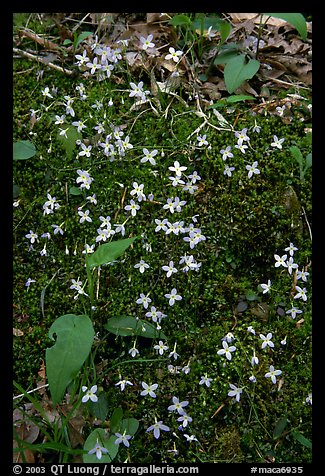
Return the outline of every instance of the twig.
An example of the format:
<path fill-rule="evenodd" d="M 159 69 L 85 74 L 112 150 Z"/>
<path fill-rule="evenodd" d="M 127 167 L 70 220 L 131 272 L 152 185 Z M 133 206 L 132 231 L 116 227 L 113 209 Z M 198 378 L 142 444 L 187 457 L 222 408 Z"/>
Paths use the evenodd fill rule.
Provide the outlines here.
<path fill-rule="evenodd" d="M 302 207 L 303 213 L 306 221 L 310 236 L 311 242 L 312 240 L 312 233 L 310 225 L 308 221 L 306 213 L 304 207 Z"/>
<path fill-rule="evenodd" d="M 69 76 L 73 75 L 74 71 L 69 70 L 65 69 L 46 60 L 38 56 L 35 56 L 31 54 L 17 48 L 13 48 L 13 52 L 21 56 L 22 57 L 24 57 L 33 61 L 36 61 L 56 70 Z"/>
<path fill-rule="evenodd" d="M 13 397 L 13 400 L 15 400 L 24 396 L 26 395 L 24 394 L 29 394 L 34 392 L 38 390 L 43 388 L 48 387 L 49 384 L 46 384 L 42 385 L 38 387 L 24 393 Z"/>

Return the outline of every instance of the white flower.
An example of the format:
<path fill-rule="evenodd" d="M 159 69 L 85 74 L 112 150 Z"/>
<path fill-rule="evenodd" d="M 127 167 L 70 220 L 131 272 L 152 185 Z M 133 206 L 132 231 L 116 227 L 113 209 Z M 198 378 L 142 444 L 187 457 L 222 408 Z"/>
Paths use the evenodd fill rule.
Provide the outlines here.
<path fill-rule="evenodd" d="M 278 376 L 282 374 L 282 371 L 280 370 L 275 370 L 273 365 L 270 365 L 269 370 L 270 371 L 265 374 L 266 379 L 267 378 L 271 378 L 271 379 L 274 385 L 276 382 L 276 376 Z"/>
<path fill-rule="evenodd" d="M 174 266 L 174 262 L 172 261 L 170 261 L 168 267 L 167 265 L 163 266 L 162 267 L 163 270 L 167 272 L 167 278 L 171 276 L 172 274 L 177 272 L 177 270 Z"/>
<path fill-rule="evenodd" d="M 100 445 L 97 439 L 97 442 L 94 448 L 88 451 L 88 454 L 92 454 L 96 453 L 96 458 L 100 460 L 102 457 L 102 453 L 108 453 L 108 450 L 104 447 L 100 446 Z"/>
<path fill-rule="evenodd" d="M 143 50 L 147 50 L 147 48 L 152 48 L 156 45 L 153 43 L 152 42 L 153 36 L 154 35 L 150 34 L 146 38 L 142 36 L 140 37 L 140 41 L 142 44 L 142 48 Z"/>
<path fill-rule="evenodd" d="M 236 348 L 235 346 L 231 346 L 229 347 L 225 339 L 222 343 L 223 349 L 218 350 L 217 353 L 218 355 L 222 355 L 225 354 L 226 358 L 229 360 L 233 359 L 232 358 L 231 352 L 233 352 L 237 349 Z"/>
<path fill-rule="evenodd" d="M 262 345 L 262 349 L 263 349 L 267 346 L 272 347 L 274 347 L 274 345 L 272 341 L 271 342 L 272 334 L 273 333 L 268 333 L 267 336 L 265 336 L 262 334 L 260 334 L 260 337 L 263 341 Z"/>
<path fill-rule="evenodd" d="M 257 168 L 258 164 L 257 160 L 256 162 L 255 160 L 252 165 L 246 165 L 246 169 L 248 170 L 248 178 L 251 178 L 253 174 L 260 174 L 260 170 Z"/>
<path fill-rule="evenodd" d="M 157 350 L 160 355 L 163 355 L 164 351 L 167 350 L 168 350 L 168 346 L 167 346 L 163 343 L 164 342 L 160 340 L 159 343 L 154 346 L 154 349 Z"/>
<path fill-rule="evenodd" d="M 168 169 L 176 173 L 176 176 L 181 177 L 183 171 L 187 170 L 187 167 L 183 166 L 182 167 L 178 161 L 175 161 L 173 166 L 168 167 Z"/>
<path fill-rule="evenodd" d="M 176 50 L 172 47 L 170 47 L 169 50 L 169 55 L 168 53 L 165 57 L 166 60 L 173 59 L 173 60 L 176 64 L 180 59 L 180 58 L 183 54 L 183 51 L 179 50 L 175 51 Z"/>
<path fill-rule="evenodd" d="M 307 301 L 307 292 L 306 288 L 302 288 L 298 286 L 295 287 L 295 288 L 298 292 L 294 297 L 294 299 L 298 299 L 301 298 L 304 300 L 302 301 Z"/>
<path fill-rule="evenodd" d="M 211 383 L 213 379 L 212 378 L 208 378 L 206 373 L 204 376 L 201 376 L 201 381 L 200 379 L 199 385 L 203 385 L 204 384 L 208 387 L 210 387 Z"/>
<path fill-rule="evenodd" d="M 178 295 L 177 292 L 176 288 L 173 288 L 171 291 L 171 293 L 168 293 L 164 295 L 168 300 L 169 298 L 169 305 L 172 306 L 173 306 L 176 300 L 182 300 L 182 296 Z"/>
<path fill-rule="evenodd" d="M 271 288 L 271 284 L 272 284 L 270 280 L 268 280 L 267 284 L 260 284 L 260 286 L 263 290 L 263 294 L 267 293 L 269 292 Z"/>
<path fill-rule="evenodd" d="M 157 440 L 160 436 L 160 430 L 166 431 L 170 431 L 170 428 L 162 423 L 162 421 L 156 421 L 156 423 L 148 427 L 148 428 L 146 431 L 148 432 L 153 430 L 154 434 L 154 436 Z"/>
<path fill-rule="evenodd" d="M 140 293 L 140 298 L 137 299 L 136 303 L 139 304 L 143 304 L 143 306 L 146 310 L 148 307 L 148 306 L 151 301 L 151 299 L 143 294 L 144 293 Z"/>
<path fill-rule="evenodd" d="M 156 398 L 156 394 L 153 392 L 158 388 L 158 384 L 155 384 L 149 385 L 144 382 L 141 383 L 144 389 L 140 394 L 141 396 L 145 396 L 149 394 L 152 398 Z"/>
<path fill-rule="evenodd" d="M 125 379 L 123 379 L 121 380 L 114 385 L 116 386 L 120 385 L 120 390 L 123 391 L 124 391 L 124 390 L 126 386 L 127 385 L 131 385 L 131 386 L 134 384 L 129 381 Z"/>
<path fill-rule="evenodd" d="M 282 149 L 282 143 L 283 143 L 285 139 L 284 138 L 280 139 L 279 140 L 275 134 L 274 136 L 274 142 L 271 143 L 271 146 L 274 147 L 281 149 Z"/>
<path fill-rule="evenodd" d="M 228 396 L 235 396 L 237 402 L 241 401 L 240 400 L 240 397 L 242 392 L 242 388 L 239 388 L 232 384 L 229 384 L 229 385 L 232 390 L 231 389 L 228 393 Z"/>
<path fill-rule="evenodd" d="M 133 217 L 136 216 L 137 211 L 140 209 L 140 206 L 133 201 L 135 200 L 130 200 L 129 205 L 127 205 L 123 208 L 126 209 L 124 210 L 131 211 L 131 214 Z"/>
<path fill-rule="evenodd" d="M 145 261 L 141 259 L 140 262 L 135 265 L 134 264 L 134 268 L 139 269 L 140 273 L 144 273 L 145 269 L 148 269 L 149 267 L 149 266 Z"/>
<path fill-rule="evenodd" d="M 117 445 L 123 442 L 123 444 L 127 447 L 131 446 L 130 445 L 128 440 L 132 438 L 131 435 L 121 434 L 117 432 L 116 431 L 115 436 L 117 436 L 117 439 L 115 440 L 115 444 L 117 444 Z"/>
<path fill-rule="evenodd" d="M 84 403 L 88 401 L 89 399 L 93 402 L 97 402 L 98 401 L 98 397 L 95 395 L 97 391 L 97 385 L 93 385 L 88 391 L 88 388 L 86 386 L 82 386 L 82 391 L 87 393 L 82 397 L 82 402 Z"/>
<path fill-rule="evenodd" d="M 274 258 L 276 259 L 275 267 L 279 267 L 281 265 L 287 268 L 288 267 L 286 262 L 287 256 L 286 254 L 281 256 L 282 257 L 278 256 L 280 255 L 274 254 Z"/>

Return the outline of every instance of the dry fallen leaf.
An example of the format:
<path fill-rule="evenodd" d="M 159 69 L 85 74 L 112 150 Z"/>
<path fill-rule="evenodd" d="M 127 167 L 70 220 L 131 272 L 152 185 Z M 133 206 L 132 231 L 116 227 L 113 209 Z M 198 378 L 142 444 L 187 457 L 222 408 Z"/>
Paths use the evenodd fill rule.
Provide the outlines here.
<path fill-rule="evenodd" d="M 13 334 L 15 337 L 19 337 L 24 335 L 24 332 L 16 328 L 13 328 Z"/>

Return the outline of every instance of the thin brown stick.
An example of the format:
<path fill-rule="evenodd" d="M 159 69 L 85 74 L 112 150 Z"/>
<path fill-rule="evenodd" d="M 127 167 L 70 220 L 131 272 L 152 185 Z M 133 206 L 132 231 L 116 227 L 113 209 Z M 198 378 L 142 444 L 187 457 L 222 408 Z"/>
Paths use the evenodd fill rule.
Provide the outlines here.
<path fill-rule="evenodd" d="M 29 59 L 29 60 L 36 61 L 58 71 L 67 75 L 70 76 L 74 74 L 74 71 L 73 71 L 66 69 L 47 61 L 47 60 L 42 58 L 38 56 L 33 55 L 17 48 L 13 48 L 13 52 L 17 54 L 22 57 Z"/>

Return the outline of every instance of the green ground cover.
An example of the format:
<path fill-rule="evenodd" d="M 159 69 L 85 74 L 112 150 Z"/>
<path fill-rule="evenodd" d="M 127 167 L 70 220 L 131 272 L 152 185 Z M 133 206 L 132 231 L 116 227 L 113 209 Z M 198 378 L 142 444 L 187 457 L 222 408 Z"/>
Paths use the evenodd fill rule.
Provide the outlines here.
<path fill-rule="evenodd" d="M 132 78 L 126 71 L 122 52 L 114 73 L 121 78 L 120 86 L 109 77 L 99 82 L 94 75 L 70 77 L 49 69 L 39 78 L 28 60 L 14 60 L 14 142 L 29 140 L 35 146 L 36 155 L 27 160 L 13 161 L 14 185 L 14 318 L 13 327 L 22 331 L 13 342 L 15 380 L 24 393 L 34 388 L 41 379 L 39 372 L 46 361 L 46 351 L 54 345 L 48 331 L 61 315 L 89 316 L 95 335 L 89 355 L 72 380 L 58 403 L 53 405 L 53 387 L 40 394 L 33 392 L 15 400 L 17 422 L 27 421 L 39 430 L 32 443 L 16 430 L 15 439 L 23 459 L 30 450 L 38 462 L 111 461 L 140 463 L 169 462 L 311 462 L 311 172 L 300 167 L 294 153 L 299 149 L 304 160 L 311 152 L 309 96 L 293 98 L 297 91 L 284 91 L 279 100 L 290 100 L 285 116 L 274 108 L 258 108 L 241 102 L 221 109 L 201 108 L 182 91 L 155 96 L 143 93 L 146 101 L 136 106 L 138 99 L 129 93 L 143 80 L 143 91 L 150 89 L 148 76 Z M 84 260 L 105 243 L 136 238 L 116 260 L 88 270 Z M 93 387 L 98 400 L 83 402 L 85 389 Z M 136 317 L 149 326 L 152 338 L 134 324 Z M 132 436 L 126 443 L 115 444 L 116 433 Z M 169 409 L 176 399 L 189 402 L 183 409 Z M 103 452 L 87 454 L 98 442 Z M 110 318 L 117 318 L 115 332 L 108 324 Z M 87 126 L 79 131 L 75 121 L 81 121 Z M 157 431 L 152 426 L 159 422 L 166 426 Z M 149 384 L 152 393 L 140 395 Z M 228 147 L 232 157 L 220 152 Z M 243 151 L 235 145 L 248 145 Z M 240 132 L 245 140 L 237 142 Z M 83 175 L 92 179 L 76 180 Z M 106 240 L 100 237 L 106 228 Z"/>

